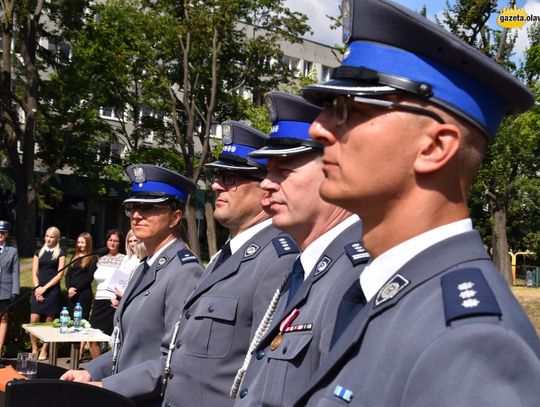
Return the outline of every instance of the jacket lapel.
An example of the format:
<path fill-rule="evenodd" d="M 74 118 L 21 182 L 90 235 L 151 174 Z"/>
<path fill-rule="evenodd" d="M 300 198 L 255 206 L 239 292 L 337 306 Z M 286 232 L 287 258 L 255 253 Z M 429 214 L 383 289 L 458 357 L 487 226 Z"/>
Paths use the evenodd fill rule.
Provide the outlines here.
<path fill-rule="evenodd" d="M 190 306 L 197 298 L 217 283 L 238 272 L 240 266 L 244 263 L 252 260 L 257 257 L 264 247 L 271 243 L 272 238 L 281 232 L 273 226 L 267 226 L 250 239 L 238 250 L 230 257 L 216 270 L 205 272 L 205 277 L 203 277 L 193 293 L 187 301 L 185 306 Z M 210 266 L 213 270 L 214 261 Z"/>
<path fill-rule="evenodd" d="M 475 260 L 489 260 L 479 235 L 475 230 L 449 238 L 430 247 L 403 266 L 389 281 L 390 282 L 401 277 L 406 283 L 394 296 L 381 298 L 381 294 L 388 285 L 388 282 L 379 291 L 360 311 L 343 333 L 313 376 L 302 397 L 307 395 L 330 374 L 335 374 L 334 370 L 348 353 L 360 344 L 369 322 L 393 306 L 412 290 L 426 281 L 431 279 L 457 264 Z M 433 265 L 438 265 L 434 270 Z"/>

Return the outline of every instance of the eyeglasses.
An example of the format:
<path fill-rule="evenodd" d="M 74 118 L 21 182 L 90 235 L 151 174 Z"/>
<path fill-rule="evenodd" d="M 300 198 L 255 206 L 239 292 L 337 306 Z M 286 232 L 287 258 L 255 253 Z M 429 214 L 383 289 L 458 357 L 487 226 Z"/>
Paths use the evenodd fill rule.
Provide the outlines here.
<path fill-rule="evenodd" d="M 213 184 L 214 182 L 221 183 L 225 186 L 229 187 L 234 185 L 238 182 L 243 179 L 259 181 L 260 183 L 260 179 L 256 177 L 247 175 L 240 175 L 232 172 L 220 171 L 215 172 L 211 173 L 210 180 Z"/>
<path fill-rule="evenodd" d="M 348 106 L 348 102 L 352 102 L 356 103 L 382 107 L 388 109 L 400 110 L 429 117 L 444 125 L 445 121 L 438 114 L 429 110 L 415 106 L 408 105 L 388 100 L 346 95 L 339 95 L 334 98 L 332 102 L 333 116 L 334 120 L 336 120 L 338 126 L 345 124 L 348 118 L 349 109 Z"/>
<path fill-rule="evenodd" d="M 147 203 L 136 202 L 132 203 L 128 203 L 124 204 L 124 208 L 126 216 L 130 217 L 132 213 L 136 211 L 144 215 L 144 216 L 148 216 L 155 213 L 160 212 L 166 209 L 170 208 L 170 205 L 165 203 Z"/>

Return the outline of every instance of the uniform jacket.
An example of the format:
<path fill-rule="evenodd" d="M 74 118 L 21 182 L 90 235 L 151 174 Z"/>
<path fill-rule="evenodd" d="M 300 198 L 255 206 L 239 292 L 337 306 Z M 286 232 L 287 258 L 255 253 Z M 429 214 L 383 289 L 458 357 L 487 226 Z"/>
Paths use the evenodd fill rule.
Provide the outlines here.
<path fill-rule="evenodd" d="M 294 406 L 368 406 L 372 407 L 465 406 L 537 406 L 540 399 L 540 343 L 534 329 L 500 273 L 491 262 L 477 231 L 469 231 L 444 240 L 426 249 L 403 266 L 360 311 L 345 330 Z"/>
<path fill-rule="evenodd" d="M 233 406 L 234 400 L 229 397 L 229 391 L 236 373 L 242 364 L 251 339 L 269 304 L 274 293 L 290 270 L 299 252 L 291 238 L 283 234 L 273 226 L 268 226 L 257 233 L 217 269 L 213 270 L 214 261 L 209 265 L 200 283 L 185 305 L 182 313 L 179 330 L 171 363 L 171 373 L 164 397 L 164 406 L 206 407 L 213 406 Z"/>
<path fill-rule="evenodd" d="M 20 284 L 20 271 L 18 253 L 16 248 L 6 245 L 5 244 L 4 249 L 0 255 L 0 300 L 4 300 L 11 299 L 12 294 L 19 294 Z"/>
<path fill-rule="evenodd" d="M 114 324 L 119 327 L 120 343 L 118 354 L 117 373 L 112 376 L 112 350 L 83 366 L 91 375 L 93 380 L 102 380 L 103 387 L 130 397 L 136 397 L 145 393 L 148 400 L 145 405 L 160 405 L 157 388 L 161 371 L 161 342 L 173 326 L 185 300 L 194 288 L 204 269 L 193 254 L 187 250 L 184 242 L 177 240 L 166 248 L 150 267 L 139 284 L 136 284 L 143 269 L 144 261 L 136 270 L 119 304 L 114 317 Z"/>
<path fill-rule="evenodd" d="M 357 240 L 361 234 L 361 223 L 355 223 L 346 229 L 332 241 L 320 256 L 315 266 L 302 285 L 290 304 L 285 310 L 288 294 L 288 287 L 284 292 L 277 307 L 276 316 L 267 334 L 255 352 L 238 393 L 235 406 L 282 406 L 290 404 L 297 397 L 317 368 L 329 347 L 339 303 L 345 292 L 354 281 L 358 280 L 360 272 L 370 258 Z M 291 323 L 300 330 L 283 333 L 280 344 L 272 350 L 271 343 L 278 334 L 280 322 L 295 309 L 299 309 L 299 314 Z"/>

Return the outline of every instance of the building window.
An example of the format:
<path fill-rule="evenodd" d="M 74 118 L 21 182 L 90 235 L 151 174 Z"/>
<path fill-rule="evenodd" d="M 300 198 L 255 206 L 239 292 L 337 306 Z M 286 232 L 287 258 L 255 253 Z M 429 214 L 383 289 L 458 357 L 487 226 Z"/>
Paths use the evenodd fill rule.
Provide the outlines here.
<path fill-rule="evenodd" d="M 304 77 L 308 77 L 313 67 L 313 63 L 309 61 L 304 61 L 303 66 L 303 75 Z"/>
<path fill-rule="evenodd" d="M 288 68 L 294 72 L 295 74 L 297 73 L 300 60 L 299 59 L 287 56 L 284 56 L 283 59 L 283 63 L 288 66 Z"/>
<path fill-rule="evenodd" d="M 322 67 L 321 78 L 319 78 L 323 81 L 326 81 L 331 79 L 332 71 L 334 70 L 330 67 L 326 66 L 323 65 Z"/>
<path fill-rule="evenodd" d="M 101 108 L 100 109 L 100 117 L 108 120 L 112 120 L 119 121 L 119 116 L 113 107 L 103 107 Z"/>

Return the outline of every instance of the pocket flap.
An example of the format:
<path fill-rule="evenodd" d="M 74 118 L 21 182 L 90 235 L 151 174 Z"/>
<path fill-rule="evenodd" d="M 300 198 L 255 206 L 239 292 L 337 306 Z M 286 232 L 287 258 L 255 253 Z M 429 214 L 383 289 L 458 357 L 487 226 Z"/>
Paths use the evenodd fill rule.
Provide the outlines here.
<path fill-rule="evenodd" d="M 198 305 L 194 313 L 194 318 L 209 318 L 218 320 L 231 321 L 235 321 L 238 299 L 238 297 L 228 296 L 204 296 L 198 301 Z"/>
<path fill-rule="evenodd" d="M 305 332 L 290 332 L 283 334 L 282 340 L 279 346 L 273 351 L 268 347 L 266 353 L 268 358 L 282 360 L 294 360 L 302 351 L 308 347 L 312 339 L 312 331 L 307 331 Z"/>

